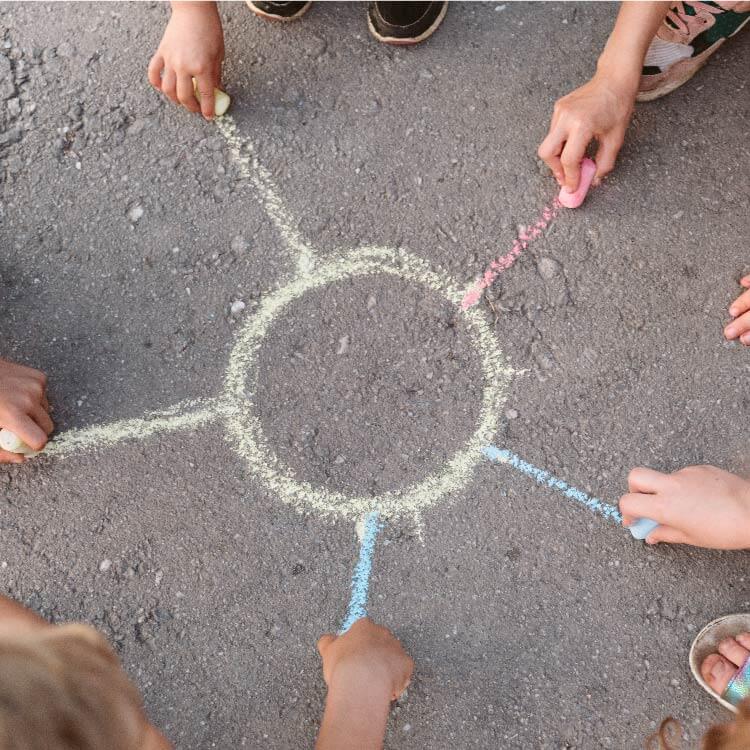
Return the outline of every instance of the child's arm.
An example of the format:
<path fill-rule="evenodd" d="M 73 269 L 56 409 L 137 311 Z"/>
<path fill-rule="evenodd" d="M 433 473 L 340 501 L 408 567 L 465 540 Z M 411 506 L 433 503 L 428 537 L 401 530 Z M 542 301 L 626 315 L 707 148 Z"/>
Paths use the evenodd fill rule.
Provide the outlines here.
<path fill-rule="evenodd" d="M 46 376 L 40 371 L 0 359 L 0 428 L 6 428 L 18 436 L 22 441 L 35 450 L 41 450 L 46 444 L 48 435 L 53 431 L 54 425 L 48 413 L 49 407 L 46 396 Z M 22 463 L 25 456 L 0 450 L 0 463 Z"/>
<path fill-rule="evenodd" d="M 598 61 L 596 73 L 590 81 L 559 100 L 555 105 L 552 119 L 548 134 L 538 149 L 538 156 L 547 163 L 559 183 L 574 191 L 578 188 L 580 164 L 590 140 L 597 139 L 598 149 L 595 159 L 597 165 L 596 184 L 613 169 L 617 155 L 623 143 L 627 127 L 632 114 L 646 52 L 670 6 L 669 2 L 631 2 L 623 2 L 614 28 Z"/>
<path fill-rule="evenodd" d="M 626 526 L 639 517 L 649 518 L 661 524 L 645 538 L 648 543 L 664 542 L 685 544 L 714 549 L 750 549 L 750 482 L 712 466 L 692 466 L 670 474 L 643 468 L 635 468 L 628 477 L 629 492 L 620 499 L 619 506 Z"/>
<path fill-rule="evenodd" d="M 180 104 L 192 112 L 201 112 L 207 120 L 214 116 L 214 88 L 221 88 L 221 68 L 224 57 L 223 31 L 216 2 L 181 2 L 173 1 L 171 15 L 160 44 L 148 67 L 149 82 L 175 103 Z M 200 102 L 196 99 L 193 80 L 195 78 L 200 97 Z"/>
<path fill-rule="evenodd" d="M 318 642 L 318 649 L 322 657 L 324 678 L 328 686 L 326 706 L 315 750 L 381 750 L 391 701 L 399 697 L 408 685 L 413 669 L 413 662 L 396 638 L 386 628 L 376 625 L 367 618 L 359 619 L 343 636 L 324 635 Z"/>

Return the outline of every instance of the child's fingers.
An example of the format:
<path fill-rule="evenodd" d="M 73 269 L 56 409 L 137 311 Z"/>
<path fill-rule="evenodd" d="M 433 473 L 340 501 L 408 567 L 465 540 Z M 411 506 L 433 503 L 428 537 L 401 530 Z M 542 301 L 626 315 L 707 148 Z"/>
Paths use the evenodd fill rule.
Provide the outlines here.
<path fill-rule="evenodd" d="M 325 634 L 320 637 L 317 643 L 317 649 L 321 657 L 323 657 L 324 653 L 331 644 L 336 640 L 336 635 L 330 634 Z"/>
<path fill-rule="evenodd" d="M 746 312 L 733 320 L 724 328 L 724 336 L 729 340 L 733 340 L 739 337 L 742 343 L 746 344 L 750 343 L 750 312 Z"/>
<path fill-rule="evenodd" d="M 591 135 L 586 131 L 578 130 L 571 133 L 562 151 L 560 159 L 564 173 L 564 182 L 568 190 L 575 192 L 578 188 L 580 180 L 580 166 L 588 145 L 591 139 Z"/>
<path fill-rule="evenodd" d="M 655 495 L 638 493 L 628 493 L 621 497 L 618 504 L 620 511 L 624 518 L 632 520 L 645 517 L 650 518 L 660 523 L 665 520 L 661 517 L 661 507 L 664 503 L 658 502 L 659 498 Z"/>
<path fill-rule="evenodd" d="M 25 458 L 23 455 L 9 452 L 4 450 L 0 449 L 0 463 L 19 464 L 24 462 Z"/>
<path fill-rule="evenodd" d="M 676 544 L 690 544 L 688 537 L 681 531 L 672 527 L 664 525 L 660 525 L 647 536 L 645 541 L 649 544 L 665 543 Z"/>
<path fill-rule="evenodd" d="M 164 68 L 164 58 L 158 53 L 156 53 L 151 60 L 148 67 L 148 79 L 151 85 L 157 90 L 161 90 L 162 80 L 161 75 Z"/>
<path fill-rule="evenodd" d="M 747 275 L 740 279 L 740 283 L 741 285 L 746 287 L 750 287 L 750 275 Z"/>
<path fill-rule="evenodd" d="M 25 414 L 20 415 L 12 414 L 6 417 L 2 426 L 8 429 L 34 450 L 41 450 L 45 445 L 47 441 L 47 435 L 38 424 Z"/>
<path fill-rule="evenodd" d="M 553 173 L 558 182 L 562 184 L 564 173 L 560 158 L 564 140 L 562 135 L 555 126 L 550 131 L 538 149 L 538 155 L 547 165 Z"/>
<path fill-rule="evenodd" d="M 750 310 L 750 289 L 741 294 L 729 307 L 729 313 L 731 317 L 735 318 L 741 314 Z"/>
<path fill-rule="evenodd" d="M 179 103 L 176 92 L 177 78 L 175 71 L 167 66 L 163 72 L 161 82 L 161 91 L 166 97 L 176 104 Z"/>
<path fill-rule="evenodd" d="M 33 411 L 32 416 L 34 420 L 44 431 L 48 436 L 54 431 L 54 423 L 45 409 L 41 405 Z"/>
<path fill-rule="evenodd" d="M 666 481 L 670 475 L 644 467 L 636 467 L 629 472 L 628 479 L 628 487 L 630 492 L 650 494 L 656 493 L 665 488 Z"/>
<path fill-rule="evenodd" d="M 196 77 L 196 81 L 200 98 L 200 110 L 205 119 L 212 119 L 214 115 L 215 100 L 214 95 L 215 81 L 214 76 L 205 75 Z"/>
<path fill-rule="evenodd" d="M 180 74 L 177 78 L 177 98 L 180 104 L 192 112 L 200 112 L 200 106 L 195 96 L 195 91 L 193 83 L 192 76 L 188 74 Z"/>

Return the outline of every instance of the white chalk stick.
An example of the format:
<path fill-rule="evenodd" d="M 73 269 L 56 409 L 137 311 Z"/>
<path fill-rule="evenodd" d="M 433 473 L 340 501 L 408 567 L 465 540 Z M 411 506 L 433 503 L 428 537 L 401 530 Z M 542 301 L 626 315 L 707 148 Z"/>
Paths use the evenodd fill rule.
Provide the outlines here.
<path fill-rule="evenodd" d="M 227 93 L 215 87 L 214 92 L 214 112 L 217 118 L 223 116 L 227 111 L 231 103 L 231 99 Z M 200 94 L 196 80 L 193 78 L 193 82 L 196 99 L 200 102 Z"/>
<path fill-rule="evenodd" d="M 0 448 L 8 452 L 30 456 L 34 456 L 40 453 L 30 447 L 11 431 L 6 429 L 0 429 Z"/>

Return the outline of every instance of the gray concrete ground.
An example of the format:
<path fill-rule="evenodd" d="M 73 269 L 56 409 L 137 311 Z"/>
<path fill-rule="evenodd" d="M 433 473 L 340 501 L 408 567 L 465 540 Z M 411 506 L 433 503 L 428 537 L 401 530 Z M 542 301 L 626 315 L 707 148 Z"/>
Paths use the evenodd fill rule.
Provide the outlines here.
<path fill-rule="evenodd" d="M 58 431 L 133 417 L 188 399 L 216 396 L 241 323 L 293 269 L 283 243 L 214 126 L 164 103 L 146 84 L 146 65 L 160 38 L 168 8 L 155 4 L 3 4 L 0 8 L 2 202 L 0 208 L 2 355 L 47 370 Z M 721 327 L 748 263 L 750 122 L 747 34 L 732 41 L 689 85 L 660 102 L 639 106 L 617 172 L 579 211 L 564 213 L 490 292 L 485 311 L 502 351 L 516 371 L 494 442 L 595 495 L 614 502 L 635 463 L 671 470 L 697 461 L 746 470 L 749 353 L 722 340 Z M 257 480 L 215 424 L 0 471 L 3 502 L 0 529 L 3 590 L 55 620 L 90 620 L 112 640 L 145 696 L 150 714 L 179 748 L 310 747 L 325 698 L 314 640 L 342 620 L 357 549 L 353 523 L 297 512 Z M 396 632 L 418 664 L 412 688 L 392 714 L 386 743 L 389 748 L 636 748 L 664 715 L 681 717 L 693 738 L 721 713 L 691 680 L 686 661 L 690 638 L 709 618 L 749 607 L 744 554 L 642 546 L 625 532 L 506 467 L 480 462 L 467 487 L 423 513 L 421 534 L 410 519 L 388 524 L 375 553 L 371 614 Z M 316 4 L 303 21 L 286 27 L 262 23 L 241 4 L 222 5 L 227 44 L 226 83 L 241 132 L 252 140 L 304 238 L 321 249 L 400 245 L 466 284 L 513 241 L 517 225 L 533 221 L 555 188 L 534 156 L 556 98 L 587 78 L 614 19 L 615 5 L 494 3 L 453 5 L 435 38 L 413 50 L 388 49 L 368 38 L 363 5 Z M 471 434 L 483 391 L 477 359 L 454 308 L 424 289 L 388 276 L 336 283 L 298 299 L 276 321 L 260 349 L 260 417 L 275 453 L 300 479 L 343 492 L 375 493 L 406 486 L 436 471 Z M 237 316 L 228 310 L 235 299 L 247 304 Z"/>

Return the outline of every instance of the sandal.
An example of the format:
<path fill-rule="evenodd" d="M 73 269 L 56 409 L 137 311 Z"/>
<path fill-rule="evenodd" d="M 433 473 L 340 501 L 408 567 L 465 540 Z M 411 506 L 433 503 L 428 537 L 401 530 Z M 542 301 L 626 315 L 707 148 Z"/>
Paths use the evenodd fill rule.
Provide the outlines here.
<path fill-rule="evenodd" d="M 750 613 L 726 615 L 715 620 L 704 627 L 695 638 L 691 646 L 689 656 L 690 669 L 695 679 L 703 688 L 708 693 L 723 706 L 734 713 L 738 712 L 737 705 L 746 698 L 750 697 L 750 657 L 740 666 L 728 685 L 723 694 L 719 694 L 706 682 L 701 674 L 700 668 L 706 657 L 713 653 L 717 653 L 719 642 L 728 637 L 734 637 L 740 633 L 750 632 Z"/>

